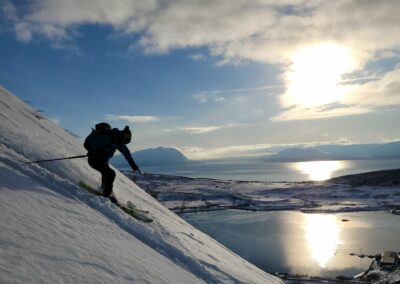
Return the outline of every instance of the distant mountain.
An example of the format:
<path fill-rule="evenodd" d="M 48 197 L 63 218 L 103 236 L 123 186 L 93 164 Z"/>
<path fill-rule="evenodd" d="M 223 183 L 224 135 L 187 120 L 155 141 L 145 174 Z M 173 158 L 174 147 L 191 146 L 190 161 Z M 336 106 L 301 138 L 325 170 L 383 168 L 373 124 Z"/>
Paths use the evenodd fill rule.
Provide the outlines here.
<path fill-rule="evenodd" d="M 282 150 L 276 154 L 264 157 L 264 160 L 269 161 L 295 162 L 300 161 L 330 160 L 380 159 L 400 159 L 400 141 L 383 144 L 363 144 L 341 145 L 320 145 L 312 147 L 302 148 L 291 148 Z"/>
<path fill-rule="evenodd" d="M 375 158 L 389 159 L 400 158 L 400 141 L 396 141 L 398 142 L 393 142 L 376 146 L 371 152 L 371 156 Z"/>
<path fill-rule="evenodd" d="M 321 145 L 312 147 L 312 149 L 318 150 L 331 155 L 336 155 L 348 157 L 348 159 L 361 159 L 370 158 L 374 149 L 383 144 L 352 144 L 350 145 Z"/>
<path fill-rule="evenodd" d="M 134 159 L 139 166 L 148 166 L 171 165 L 181 165 L 190 163 L 191 161 L 179 151 L 177 149 L 173 148 L 157 147 L 159 148 L 155 148 L 147 149 L 135 152 L 133 154 Z M 122 167 L 129 166 L 125 159 L 122 155 L 117 155 L 111 159 L 111 164 L 117 167 Z"/>
<path fill-rule="evenodd" d="M 288 148 L 290 149 L 285 149 L 281 151 L 276 154 L 272 155 L 266 157 L 266 161 L 278 161 L 287 162 L 302 161 L 325 160 L 329 160 L 333 158 L 332 156 L 321 151 L 315 150 L 316 149 L 302 148 Z"/>

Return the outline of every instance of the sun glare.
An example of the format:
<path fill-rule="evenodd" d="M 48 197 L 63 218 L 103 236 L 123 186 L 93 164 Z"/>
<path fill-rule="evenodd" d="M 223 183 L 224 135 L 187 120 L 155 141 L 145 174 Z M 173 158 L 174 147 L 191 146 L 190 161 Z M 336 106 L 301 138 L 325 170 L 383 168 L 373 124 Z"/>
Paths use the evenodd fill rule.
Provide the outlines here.
<path fill-rule="evenodd" d="M 305 237 L 312 257 L 318 264 L 322 268 L 324 268 L 328 262 L 335 254 L 337 246 L 339 242 L 339 237 L 340 229 L 337 222 L 335 215 L 310 214 L 305 215 Z"/>
<path fill-rule="evenodd" d="M 345 163 L 342 161 L 311 161 L 309 162 L 300 162 L 295 164 L 295 168 L 296 168 L 303 173 L 308 175 L 310 180 L 316 181 L 320 181 L 325 180 L 331 178 L 332 174 L 336 171 L 343 168 Z"/>
<path fill-rule="evenodd" d="M 285 106 L 291 106 L 295 105 L 305 107 L 315 107 L 339 101 L 345 92 L 345 87 L 340 85 L 343 74 L 350 72 L 354 70 L 355 62 L 350 49 L 336 44 L 321 44 L 302 49 L 293 56 L 290 70 L 286 75 L 286 81 L 287 89 L 283 98 L 283 102 Z"/>

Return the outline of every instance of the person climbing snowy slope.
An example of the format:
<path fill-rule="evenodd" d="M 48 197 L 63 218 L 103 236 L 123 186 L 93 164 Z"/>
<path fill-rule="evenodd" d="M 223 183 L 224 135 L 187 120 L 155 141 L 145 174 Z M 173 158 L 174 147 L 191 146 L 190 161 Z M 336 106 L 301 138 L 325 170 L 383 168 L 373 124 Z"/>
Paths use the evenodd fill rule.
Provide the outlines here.
<path fill-rule="evenodd" d="M 103 195 L 108 198 L 114 203 L 118 203 L 118 202 L 113 194 L 113 183 L 116 175 L 114 170 L 109 167 L 109 160 L 114 154 L 117 149 L 120 153 L 121 152 L 131 167 L 133 171 L 139 171 L 139 168 L 136 164 L 126 144 L 130 143 L 132 135 L 128 125 L 121 131 L 116 128 L 112 129 L 110 125 L 104 122 L 95 125 L 95 127 L 85 140 L 84 145 L 85 149 L 88 150 L 88 162 L 91 167 L 101 173 L 102 179 L 102 183 L 101 187 L 103 190 Z"/>

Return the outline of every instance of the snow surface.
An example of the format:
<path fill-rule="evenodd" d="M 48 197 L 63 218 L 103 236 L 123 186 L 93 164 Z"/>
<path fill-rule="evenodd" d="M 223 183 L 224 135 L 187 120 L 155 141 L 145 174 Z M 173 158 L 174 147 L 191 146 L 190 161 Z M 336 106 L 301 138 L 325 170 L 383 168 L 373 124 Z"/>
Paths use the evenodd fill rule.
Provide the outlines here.
<path fill-rule="evenodd" d="M 334 183 L 330 181 L 322 182 L 257 182 L 209 179 L 203 178 L 191 178 L 147 173 L 143 175 L 132 173 L 125 174 L 167 207 L 177 213 L 217 210 L 232 208 L 236 209 L 260 211 L 285 210 L 300 210 L 304 212 L 327 212 L 325 213 L 356 211 L 391 210 L 400 209 L 400 186 L 382 186 L 378 185 L 368 186 L 364 185 L 356 186 L 346 183 Z M 351 176 L 359 179 L 360 183 L 362 178 L 369 174 Z"/>
<path fill-rule="evenodd" d="M 369 269 L 365 272 L 356 278 L 360 278 L 359 279 L 379 284 L 396 283 L 400 283 L 400 269 L 398 266 L 392 269 L 383 269 L 380 265 L 378 260 L 374 259 L 371 264 Z"/>
<path fill-rule="evenodd" d="M 194 228 L 149 195 L 118 171 L 115 183 L 115 195 L 124 203 L 131 201 L 140 209 L 148 210 L 154 222 L 150 224 L 143 223 L 128 216 L 106 199 L 88 194 L 76 185 L 82 180 L 95 187 L 99 187 L 100 175 L 89 167 L 85 158 L 27 165 L 28 161 L 85 154 L 81 141 L 45 118 L 5 89 L 0 86 L 0 211 L 0 283 L 7 283 L 211 283 L 283 283 L 280 279 L 266 273 L 241 258 L 211 238 Z"/>

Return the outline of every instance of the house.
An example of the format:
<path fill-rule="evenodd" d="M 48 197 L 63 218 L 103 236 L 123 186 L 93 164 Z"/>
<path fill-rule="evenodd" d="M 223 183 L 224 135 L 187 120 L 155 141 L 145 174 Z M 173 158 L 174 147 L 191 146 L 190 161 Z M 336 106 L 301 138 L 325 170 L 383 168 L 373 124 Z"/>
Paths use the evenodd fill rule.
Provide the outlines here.
<path fill-rule="evenodd" d="M 380 264 L 382 268 L 386 268 L 389 269 L 393 267 L 398 261 L 398 257 L 399 259 L 397 252 L 389 251 L 385 251 L 381 256 Z"/>

